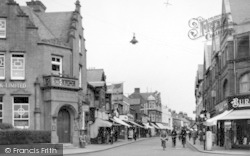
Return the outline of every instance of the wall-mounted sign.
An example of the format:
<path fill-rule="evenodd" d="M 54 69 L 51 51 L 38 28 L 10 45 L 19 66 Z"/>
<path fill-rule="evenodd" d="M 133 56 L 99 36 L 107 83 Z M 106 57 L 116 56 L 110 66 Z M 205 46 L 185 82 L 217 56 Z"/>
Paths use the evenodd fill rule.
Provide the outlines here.
<path fill-rule="evenodd" d="M 26 86 L 27 88 L 26 83 L 19 83 L 9 82 L 11 83 L 3 82 L 5 83 L 0 83 L 0 88 L 26 88 Z"/>
<path fill-rule="evenodd" d="M 223 112 L 223 111 L 228 109 L 228 105 L 227 102 L 229 101 L 225 100 L 215 106 L 215 109 L 217 113 Z"/>
<path fill-rule="evenodd" d="M 232 107 L 234 108 L 245 107 L 250 107 L 250 102 L 249 98 L 233 98 L 231 102 L 230 102 Z"/>

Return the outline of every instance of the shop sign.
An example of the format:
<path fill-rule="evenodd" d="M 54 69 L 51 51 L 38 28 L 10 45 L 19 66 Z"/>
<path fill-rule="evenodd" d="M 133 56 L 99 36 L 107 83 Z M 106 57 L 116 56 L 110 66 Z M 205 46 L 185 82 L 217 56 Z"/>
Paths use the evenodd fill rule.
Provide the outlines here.
<path fill-rule="evenodd" d="M 233 98 L 231 102 L 230 102 L 232 107 L 235 108 L 246 107 L 250 107 L 250 102 L 249 98 L 245 98 L 241 99 L 237 98 Z"/>
<path fill-rule="evenodd" d="M 217 105 L 215 107 L 216 112 L 219 113 L 223 111 L 228 109 L 227 100 L 225 100 L 223 101 Z"/>
<path fill-rule="evenodd" d="M 26 83 L 7 83 L 3 82 L 5 83 L 0 83 L 0 88 L 18 88 L 23 89 L 21 88 L 26 88 Z"/>
<path fill-rule="evenodd" d="M 89 105 L 83 105 L 82 107 L 82 111 L 87 112 L 89 111 Z"/>

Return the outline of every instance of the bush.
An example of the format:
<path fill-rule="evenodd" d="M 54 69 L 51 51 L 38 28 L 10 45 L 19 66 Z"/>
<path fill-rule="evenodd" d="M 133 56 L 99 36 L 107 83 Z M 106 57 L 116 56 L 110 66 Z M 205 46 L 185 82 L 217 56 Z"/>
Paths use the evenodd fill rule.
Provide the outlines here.
<path fill-rule="evenodd" d="M 4 130 L 0 131 L 0 145 L 18 144 L 25 144 L 42 143 L 50 143 L 51 141 L 51 133 L 50 131 L 46 131 L 28 130 L 19 130 L 16 129 L 12 130 Z"/>
<path fill-rule="evenodd" d="M 2 130 L 13 129 L 14 128 L 12 124 L 6 123 L 0 123 L 0 130 Z"/>

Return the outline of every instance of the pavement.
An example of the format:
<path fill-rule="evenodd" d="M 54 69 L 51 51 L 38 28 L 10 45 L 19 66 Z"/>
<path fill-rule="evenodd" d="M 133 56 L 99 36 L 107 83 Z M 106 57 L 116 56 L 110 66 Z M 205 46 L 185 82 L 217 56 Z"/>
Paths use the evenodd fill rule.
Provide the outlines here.
<path fill-rule="evenodd" d="M 136 140 L 137 141 L 131 140 L 118 139 L 118 141 L 117 141 L 112 144 L 89 144 L 85 146 L 87 147 L 83 148 L 73 147 L 64 148 L 63 151 L 63 155 L 68 155 L 77 154 L 88 153 L 104 151 L 110 149 L 122 146 L 129 144 L 131 144 L 133 143 L 142 141 L 150 139 L 151 138 L 140 138 Z"/>
<path fill-rule="evenodd" d="M 195 146 L 193 143 L 193 139 L 192 138 L 189 140 L 187 140 L 187 144 L 188 144 L 194 148 L 198 151 L 204 153 L 218 154 L 225 155 L 241 155 L 245 156 L 245 155 L 249 156 L 250 154 L 250 150 L 237 149 L 233 149 L 227 150 L 223 147 L 217 146 L 216 145 L 212 147 L 212 150 L 208 151 L 209 150 L 204 150 L 204 146 L 203 141 L 201 144 L 200 142 L 197 138 Z"/>

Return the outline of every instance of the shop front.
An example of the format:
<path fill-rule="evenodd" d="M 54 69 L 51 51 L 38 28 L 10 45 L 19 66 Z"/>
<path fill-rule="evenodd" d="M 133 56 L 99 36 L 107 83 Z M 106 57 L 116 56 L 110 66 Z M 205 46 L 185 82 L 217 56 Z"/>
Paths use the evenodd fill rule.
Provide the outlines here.
<path fill-rule="evenodd" d="M 226 149 L 237 148 L 246 149 L 250 149 L 250 96 L 248 95 L 249 96 L 244 96 L 230 97 L 228 101 L 229 101 L 228 105 L 229 107 L 232 111 L 226 115 L 224 117 L 220 118 L 218 123 L 224 133 L 224 146 Z"/>

